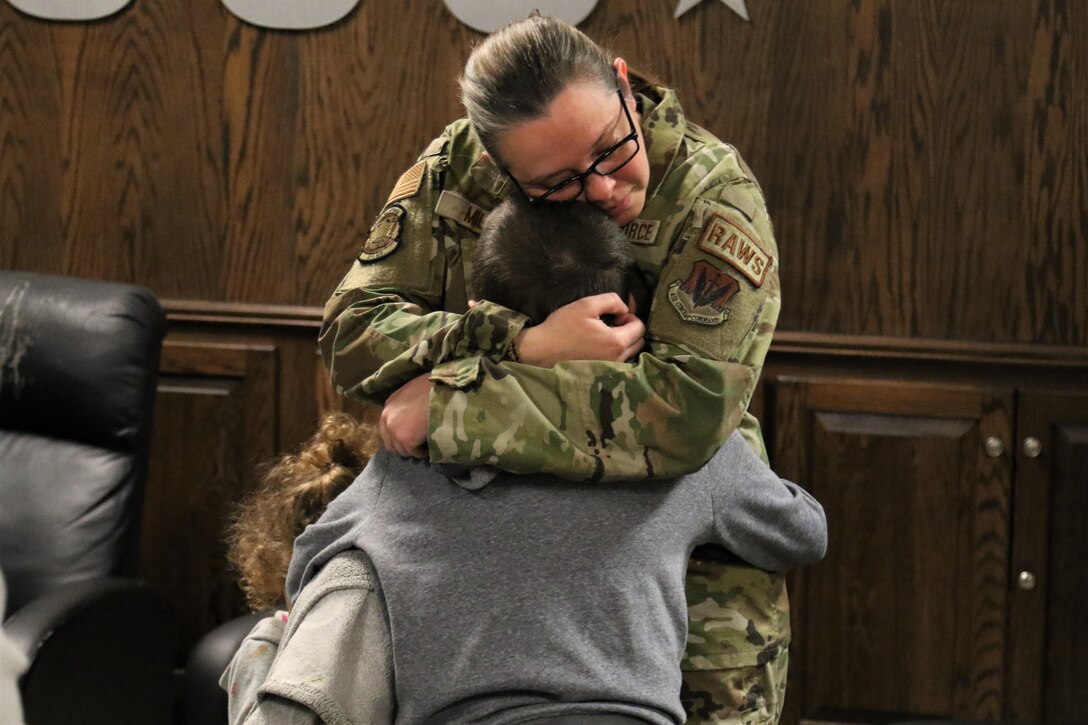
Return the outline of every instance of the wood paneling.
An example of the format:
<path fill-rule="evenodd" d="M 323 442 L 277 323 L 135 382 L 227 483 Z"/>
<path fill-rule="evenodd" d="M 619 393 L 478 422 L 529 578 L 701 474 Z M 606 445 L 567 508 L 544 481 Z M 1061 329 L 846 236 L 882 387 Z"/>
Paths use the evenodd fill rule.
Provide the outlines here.
<path fill-rule="evenodd" d="M 1014 581 L 1022 571 L 1034 576 L 1034 587 L 1012 589 L 1010 605 L 1010 692 L 1008 717 L 1019 722 L 1072 723 L 1088 719 L 1088 696 L 1082 684 L 1088 669 L 1088 624 L 1082 615 L 1088 590 L 1088 529 L 1084 512 L 1088 511 L 1088 394 L 1063 392 L 1026 392 L 1019 397 L 1017 469 L 1015 481 L 1015 518 L 1011 571 Z M 1026 456 L 1022 444 L 1031 436 L 1041 443 L 1037 457 Z"/>
<path fill-rule="evenodd" d="M 984 440 L 993 437 L 1010 445 L 1013 395 L 981 388 L 879 381 L 813 381 L 786 378 L 775 382 L 775 463 L 782 475 L 803 482 L 822 503 L 828 515 L 829 552 L 825 560 L 792 578 L 797 648 L 791 657 L 791 681 L 785 722 L 795 722 L 821 709 L 912 712 L 981 719 L 998 719 L 1004 704 L 1004 663 L 1011 466 L 1007 454 L 992 458 L 984 452 Z"/>
<path fill-rule="evenodd" d="M 224 529 L 233 506 L 253 482 L 257 464 L 267 460 L 277 451 L 277 358 L 272 346 L 170 341 L 164 346 L 141 542 L 141 575 L 170 599 L 181 621 L 180 652 L 186 652 L 204 632 L 244 611 L 243 599 L 225 560 Z"/>
<path fill-rule="evenodd" d="M 1088 342 L 1088 76 L 1088 4 L 1063 0 L 995 0 L 984 2 L 865 0 L 749 0 L 750 24 L 718 2 L 703 2 L 674 20 L 674 4 L 600 1 L 582 29 L 677 87 L 689 115 L 741 149 L 763 182 L 776 226 L 786 295 L 780 330 L 814 333 L 1073 345 Z M 0 6 L 0 266 L 140 282 L 167 298 L 307 306 L 320 305 L 342 275 L 393 181 L 443 125 L 459 114 L 454 80 L 478 34 L 457 21 L 441 2 L 365 0 L 342 22 L 311 32 L 271 32 L 242 23 L 215 0 L 138 0 L 113 17 L 94 23 L 48 23 Z"/>

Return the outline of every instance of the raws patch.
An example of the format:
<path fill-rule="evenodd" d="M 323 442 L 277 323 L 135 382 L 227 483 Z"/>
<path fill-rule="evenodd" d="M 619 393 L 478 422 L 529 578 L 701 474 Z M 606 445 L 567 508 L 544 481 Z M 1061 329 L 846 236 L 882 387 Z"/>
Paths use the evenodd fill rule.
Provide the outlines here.
<path fill-rule="evenodd" d="M 755 241 L 755 235 L 739 213 L 730 212 L 725 215 L 718 213 L 712 214 L 698 242 L 698 246 L 701 250 L 726 262 L 735 268 L 757 287 L 762 287 L 774 261 Z"/>

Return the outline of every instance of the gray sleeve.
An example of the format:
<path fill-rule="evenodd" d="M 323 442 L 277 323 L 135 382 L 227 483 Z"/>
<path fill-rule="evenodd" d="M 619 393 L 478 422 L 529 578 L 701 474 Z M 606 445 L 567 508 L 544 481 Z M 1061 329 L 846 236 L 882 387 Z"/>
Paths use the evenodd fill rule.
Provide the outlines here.
<path fill-rule="evenodd" d="M 276 611 L 275 615 L 260 620 L 244 639 L 221 677 L 219 684 L 228 694 L 228 722 L 232 725 L 255 725 L 267 719 L 263 715 L 272 705 L 263 705 L 258 710 L 259 690 L 267 677 L 278 652 L 283 635 L 286 613 Z M 297 725 L 313 723 L 313 719 L 291 719 L 281 712 L 279 721 L 287 725 Z"/>
<path fill-rule="evenodd" d="M 245 702 L 239 702 L 238 717 L 247 725 L 309 725 L 319 723 L 393 723 L 395 708 L 391 635 L 384 601 L 368 557 L 357 549 L 334 557 L 302 591 L 290 612 L 276 651 L 276 636 L 270 639 L 274 660 L 255 669 L 267 671 L 254 692 L 252 681 L 245 686 Z M 240 651 L 235 660 L 253 654 Z M 228 675 L 223 676 L 228 687 L 233 683 Z"/>
<path fill-rule="evenodd" d="M 779 571 L 819 561 L 825 555 L 827 544 L 827 526 L 824 511 L 819 502 L 798 485 L 780 478 L 761 460 L 739 434 L 734 432 L 700 473 L 706 477 L 713 504 L 713 529 L 714 541 L 754 566 L 773 571 Z"/>

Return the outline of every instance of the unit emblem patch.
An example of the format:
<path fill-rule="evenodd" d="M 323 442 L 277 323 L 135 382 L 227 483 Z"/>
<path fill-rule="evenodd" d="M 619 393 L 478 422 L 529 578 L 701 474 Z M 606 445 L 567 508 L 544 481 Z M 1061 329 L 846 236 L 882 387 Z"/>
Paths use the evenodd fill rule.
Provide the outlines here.
<path fill-rule="evenodd" d="M 728 303 L 739 290 L 739 282 L 727 273 L 703 259 L 694 263 L 689 277 L 683 281 L 677 279 L 668 286 L 668 298 L 684 321 L 707 325 L 718 325 L 729 319 Z"/>
<path fill-rule="evenodd" d="M 758 287 L 762 286 L 774 260 L 754 241 L 752 234 L 739 218 L 735 219 L 715 213 L 711 217 L 698 242 L 698 247 L 705 252 L 721 259 L 734 267 Z"/>
<path fill-rule="evenodd" d="M 403 218 L 405 211 L 403 207 L 394 205 L 386 208 L 371 228 L 368 236 L 358 256 L 359 261 L 370 262 L 386 257 L 394 251 L 399 244 Z"/>
<path fill-rule="evenodd" d="M 402 174 L 386 202 L 386 205 L 414 196 L 419 191 L 426 166 L 426 161 L 419 161 L 407 171 Z"/>

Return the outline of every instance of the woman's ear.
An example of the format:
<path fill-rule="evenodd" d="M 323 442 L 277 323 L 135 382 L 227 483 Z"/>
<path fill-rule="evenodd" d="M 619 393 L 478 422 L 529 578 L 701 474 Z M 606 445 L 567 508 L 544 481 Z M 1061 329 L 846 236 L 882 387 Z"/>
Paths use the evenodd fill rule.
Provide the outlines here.
<path fill-rule="evenodd" d="M 616 57 L 613 62 L 613 66 L 618 76 L 625 85 L 628 81 L 628 67 L 626 61 L 621 57 Z"/>
<path fill-rule="evenodd" d="M 634 97 L 630 86 L 628 74 L 628 67 L 626 61 L 621 57 L 617 57 L 613 62 L 613 66 L 616 72 L 617 80 L 625 98 L 630 99 Z"/>

